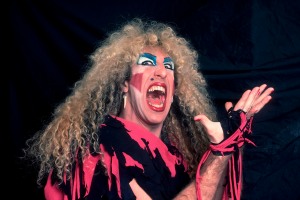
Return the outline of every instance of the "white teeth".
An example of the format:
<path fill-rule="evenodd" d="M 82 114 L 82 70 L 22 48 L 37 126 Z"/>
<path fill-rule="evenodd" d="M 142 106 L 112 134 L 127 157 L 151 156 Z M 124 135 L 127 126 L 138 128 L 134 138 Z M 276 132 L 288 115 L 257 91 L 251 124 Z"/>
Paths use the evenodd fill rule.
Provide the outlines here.
<path fill-rule="evenodd" d="M 159 91 L 163 92 L 164 94 L 165 92 L 165 88 L 161 86 L 151 86 L 153 87 L 149 88 L 148 92 Z"/>
<path fill-rule="evenodd" d="M 165 95 L 165 88 L 161 86 L 151 86 L 148 90 L 149 93 L 157 91 L 162 93 L 159 95 Z M 164 102 L 161 98 L 159 104 L 157 101 L 155 104 L 150 102 L 149 100 L 148 103 L 148 104 L 153 107 L 158 108 L 163 108 L 164 104 Z"/>

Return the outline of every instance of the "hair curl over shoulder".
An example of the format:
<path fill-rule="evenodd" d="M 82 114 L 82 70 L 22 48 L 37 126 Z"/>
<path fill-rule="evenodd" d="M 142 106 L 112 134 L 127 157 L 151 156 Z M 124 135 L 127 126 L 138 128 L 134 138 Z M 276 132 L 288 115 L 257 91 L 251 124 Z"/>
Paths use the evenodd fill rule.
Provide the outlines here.
<path fill-rule="evenodd" d="M 200 158 L 208 148 L 209 142 L 208 137 L 200 123 L 195 123 L 193 117 L 198 114 L 205 114 L 213 120 L 215 117 L 214 110 L 208 96 L 205 79 L 198 69 L 197 53 L 187 40 L 177 35 L 171 26 L 153 21 L 143 21 L 139 19 L 134 19 L 123 26 L 117 31 L 113 32 L 94 52 L 90 57 L 91 62 L 90 67 L 81 79 L 75 84 L 72 92 L 56 109 L 49 124 L 27 141 L 29 146 L 26 152 L 29 157 L 34 157 L 39 164 L 38 184 L 51 169 L 55 169 L 58 178 L 62 181 L 64 175 L 69 178 L 78 150 L 82 152 L 83 159 L 90 153 L 97 153 L 101 154 L 97 134 L 97 130 L 107 114 L 118 115 L 122 108 L 122 86 L 126 80 L 131 80 L 131 66 L 136 60 L 144 47 L 149 46 L 158 46 L 168 53 L 172 58 L 175 64 L 175 95 L 170 111 L 164 123 L 162 135 L 163 140 L 168 139 L 180 150 L 188 164 L 190 174 L 194 177 Z"/>

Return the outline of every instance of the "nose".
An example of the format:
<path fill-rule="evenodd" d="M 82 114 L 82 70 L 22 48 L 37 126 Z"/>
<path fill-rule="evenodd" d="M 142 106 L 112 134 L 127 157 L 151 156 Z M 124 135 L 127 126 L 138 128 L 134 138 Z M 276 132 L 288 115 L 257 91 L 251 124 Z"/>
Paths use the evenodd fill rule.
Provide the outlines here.
<path fill-rule="evenodd" d="M 158 64 L 155 70 L 155 76 L 160 76 L 158 77 L 165 78 L 167 75 L 167 70 L 163 64 L 159 64 L 159 66 Z"/>

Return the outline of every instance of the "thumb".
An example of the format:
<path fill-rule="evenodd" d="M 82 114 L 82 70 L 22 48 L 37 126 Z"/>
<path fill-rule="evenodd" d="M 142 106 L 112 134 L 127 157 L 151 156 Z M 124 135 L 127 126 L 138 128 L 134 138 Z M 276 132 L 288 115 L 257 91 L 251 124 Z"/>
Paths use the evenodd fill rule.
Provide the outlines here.
<path fill-rule="evenodd" d="M 195 121 L 199 121 L 204 127 L 209 133 L 211 129 L 213 129 L 215 122 L 211 121 L 206 115 L 202 114 L 195 116 L 194 119 Z"/>
<path fill-rule="evenodd" d="M 232 107 L 233 107 L 233 103 L 231 102 L 226 102 L 225 105 L 226 112 L 227 111 Z"/>
<path fill-rule="evenodd" d="M 202 114 L 195 116 L 194 119 L 195 121 L 199 121 L 200 122 L 204 125 L 210 122 L 210 121 L 206 115 Z"/>
<path fill-rule="evenodd" d="M 194 117 L 195 122 L 196 121 L 198 121 L 203 125 L 207 132 L 209 138 L 211 142 L 216 143 L 218 143 L 223 140 L 224 136 L 223 135 L 223 131 L 220 122 L 214 122 L 209 119 L 206 115 L 201 114 Z"/>

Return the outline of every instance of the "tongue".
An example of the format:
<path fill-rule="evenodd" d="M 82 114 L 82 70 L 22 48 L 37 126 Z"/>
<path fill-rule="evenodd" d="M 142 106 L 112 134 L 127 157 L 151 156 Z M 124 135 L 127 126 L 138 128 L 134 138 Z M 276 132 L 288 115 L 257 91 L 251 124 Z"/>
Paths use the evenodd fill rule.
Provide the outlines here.
<path fill-rule="evenodd" d="M 164 102 L 164 95 L 163 95 L 158 92 L 152 92 L 147 94 L 147 99 L 152 105 L 157 104 L 155 105 L 159 105 Z"/>
<path fill-rule="evenodd" d="M 157 105 L 161 104 L 162 100 L 161 101 L 161 96 L 157 93 L 149 93 L 147 96 L 148 101 L 152 103 L 153 104 L 157 104 Z"/>

